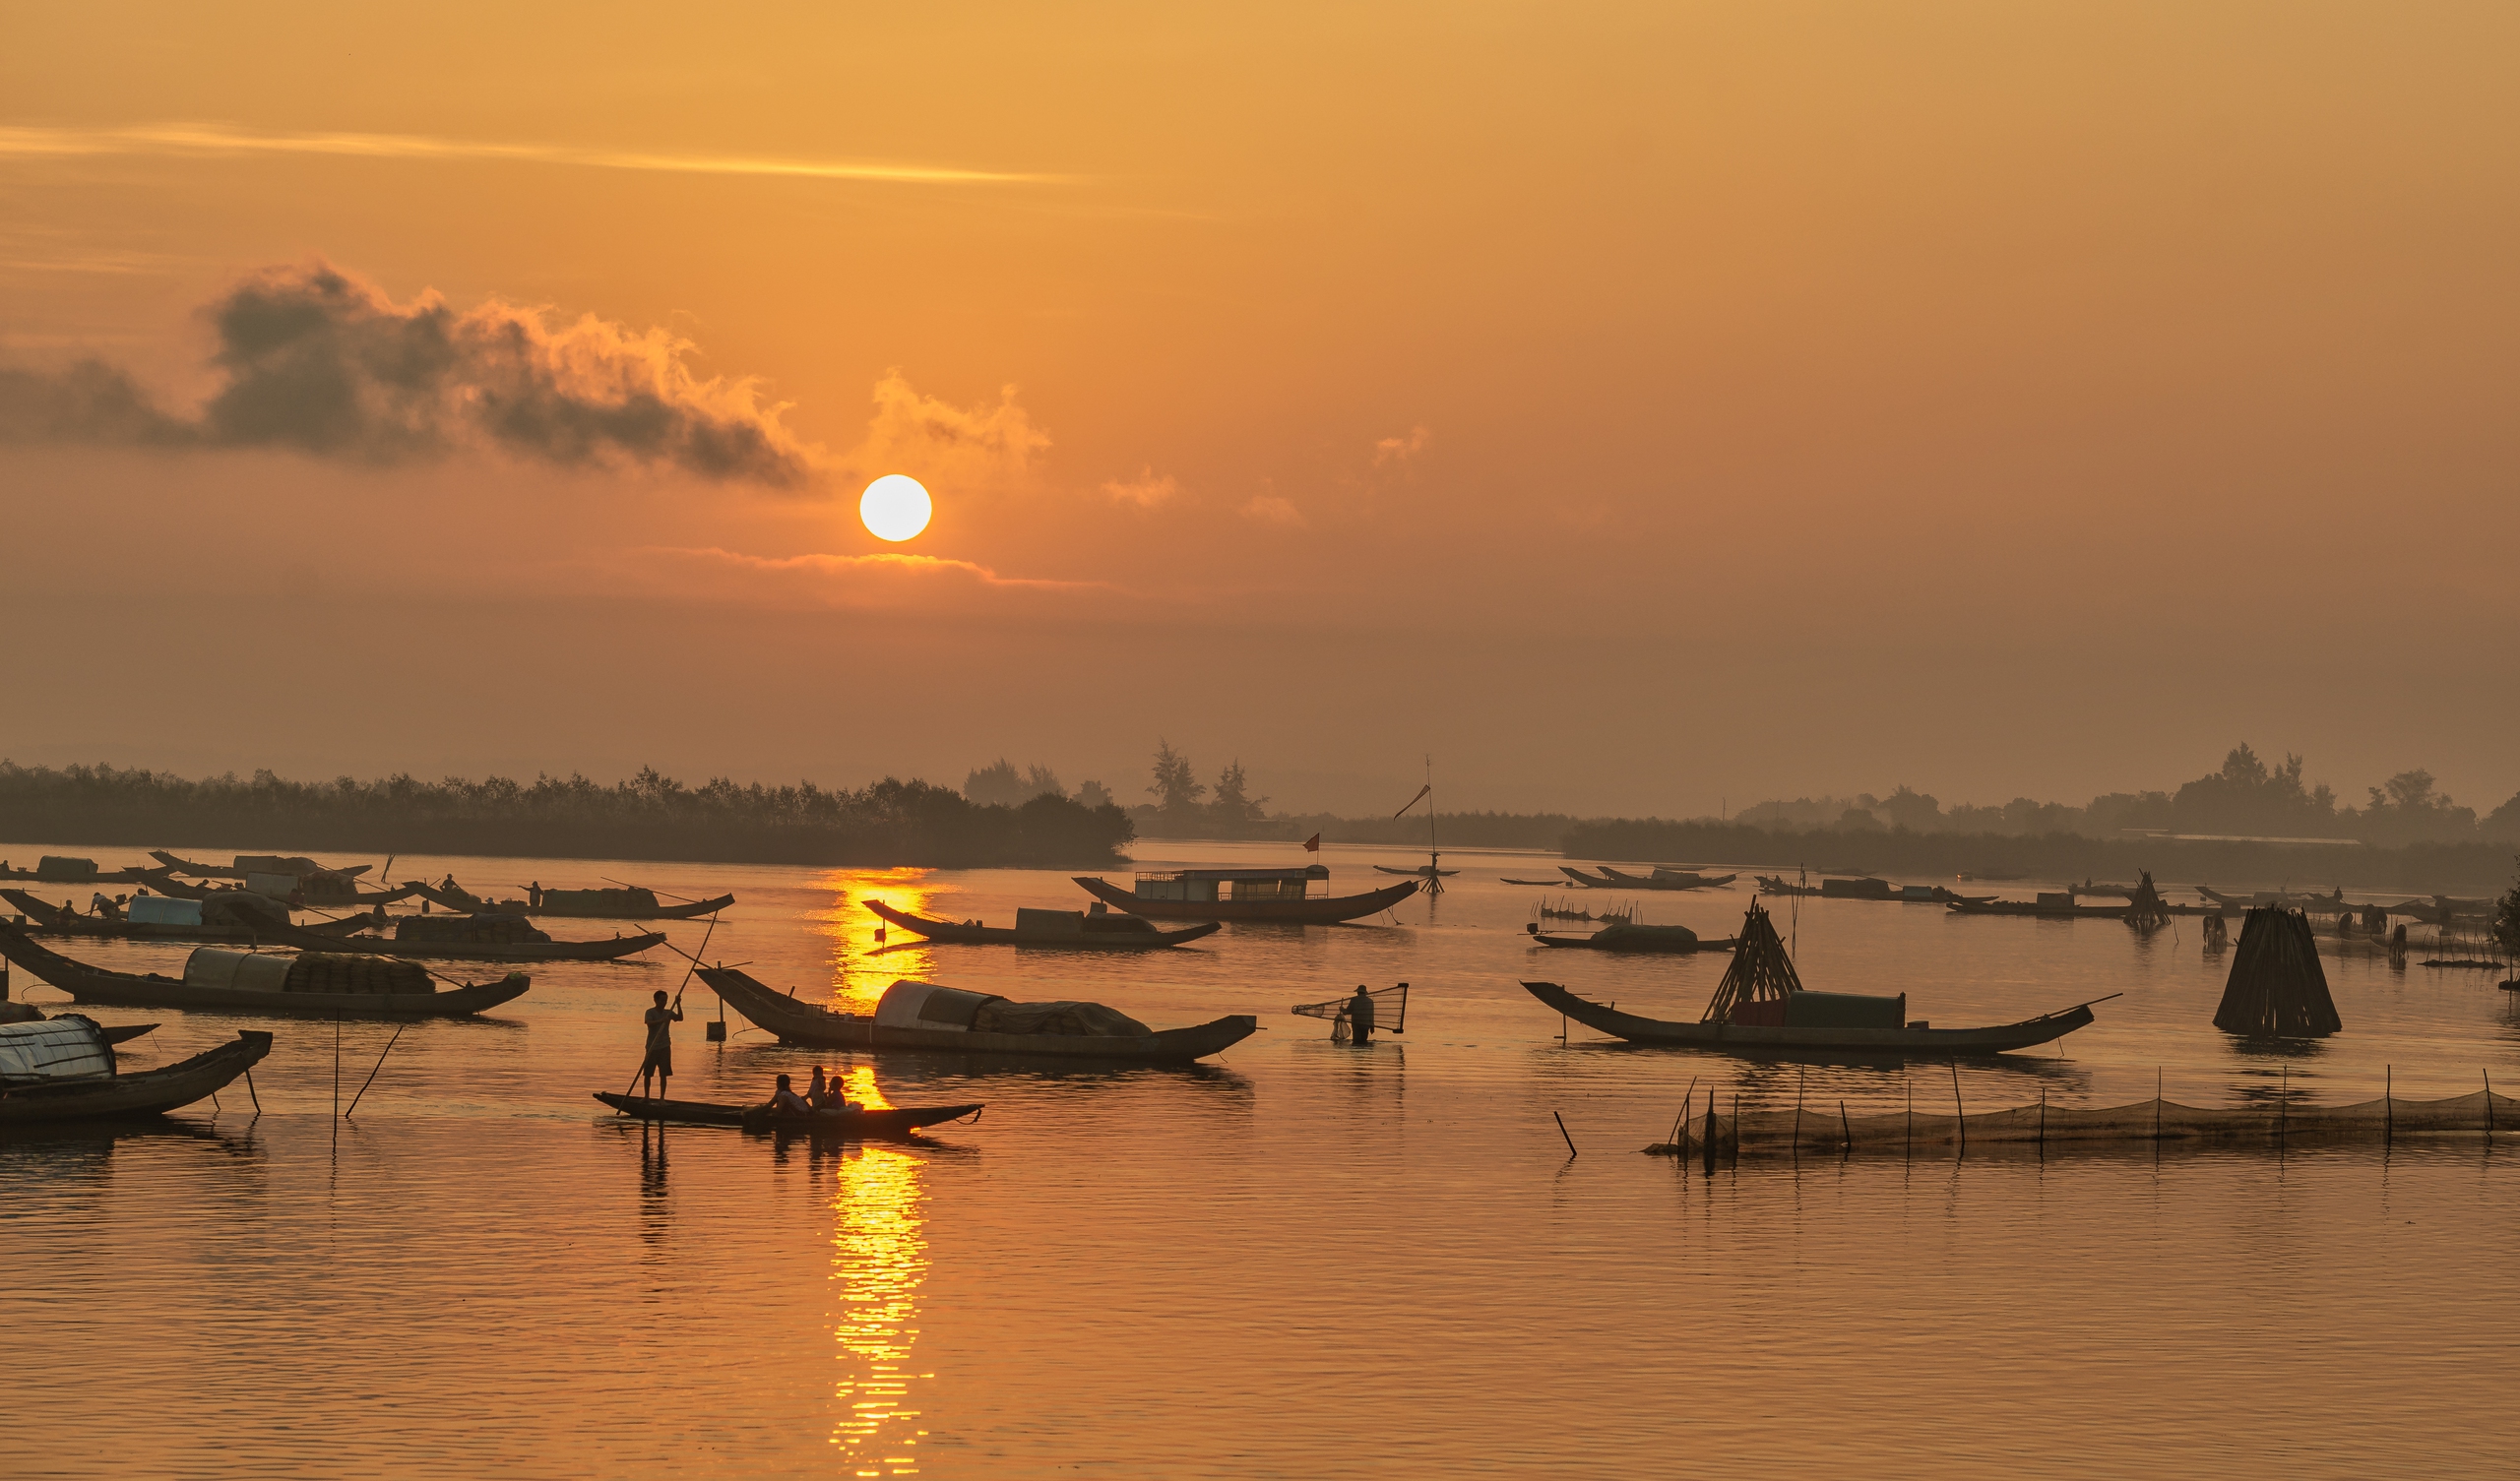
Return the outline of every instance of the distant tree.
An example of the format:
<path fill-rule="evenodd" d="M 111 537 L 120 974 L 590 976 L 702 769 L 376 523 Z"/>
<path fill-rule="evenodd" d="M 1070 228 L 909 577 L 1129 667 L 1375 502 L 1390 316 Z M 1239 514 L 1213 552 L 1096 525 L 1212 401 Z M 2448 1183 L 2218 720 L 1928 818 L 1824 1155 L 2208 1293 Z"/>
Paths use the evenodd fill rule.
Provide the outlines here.
<path fill-rule="evenodd" d="M 1930 794 L 1922 794 L 1903 783 L 1889 797 L 1877 803 L 1876 812 L 1886 815 L 1891 827 L 1903 827 L 1915 832 L 1926 832 L 1938 827 L 1943 821 L 1938 799 Z"/>
<path fill-rule="evenodd" d="M 996 805 L 1017 806 L 1028 800 L 1033 793 L 1027 791 L 1023 777 L 1008 760 L 1002 758 L 994 764 L 970 771 L 964 790 L 964 796 L 975 805 Z"/>
<path fill-rule="evenodd" d="M 2435 778 L 2427 770 L 2417 769 L 2392 775 L 2382 786 L 2366 788 L 2368 803 L 2362 815 L 2361 835 L 2367 841 L 2395 844 L 2419 841 L 2459 841 L 2473 836 L 2476 831 L 2475 810 L 2458 806 L 2451 797 L 2438 792 Z"/>
<path fill-rule="evenodd" d="M 1879 831 L 1883 826 L 1876 815 L 1868 809 L 1851 807 L 1843 810 L 1836 826 L 1843 831 Z"/>
<path fill-rule="evenodd" d="M 1171 748 L 1166 740 L 1162 740 L 1154 763 L 1154 781 L 1146 790 L 1158 798 L 1161 811 L 1169 816 L 1183 816 L 1194 810 L 1208 790 L 1205 784 L 1197 781 L 1189 758 Z"/>
<path fill-rule="evenodd" d="M 1113 804 L 1113 797 L 1107 788 L 1098 780 L 1087 780 L 1080 783 L 1075 800 L 1081 805 L 1089 809 L 1097 809 Z"/>
<path fill-rule="evenodd" d="M 2245 742 L 2229 752 L 2221 771 L 2181 785 L 2174 799 L 2174 826 L 2184 831 L 2284 835 L 2334 833 L 2336 825 L 2334 794 L 2325 784 L 2310 788 L 2302 782 L 2303 760 L 2299 754 L 2289 755 L 2282 766 L 2270 768 Z"/>
<path fill-rule="evenodd" d="M 1209 805 L 1212 814 L 1220 824 L 1240 825 L 1261 821 L 1265 816 L 1264 805 L 1268 798 L 1248 798 L 1246 772 L 1237 758 L 1224 769 L 1216 785 L 1214 799 Z"/>
<path fill-rule="evenodd" d="M 2480 833 L 2488 839 L 2498 841 L 2520 841 L 2520 793 L 2514 796 L 2486 816 L 2479 825 Z"/>
<path fill-rule="evenodd" d="M 1026 800 L 1042 795 L 1049 795 L 1065 798 L 1066 790 L 1053 771 L 1037 763 L 1029 767 L 1025 780 Z"/>

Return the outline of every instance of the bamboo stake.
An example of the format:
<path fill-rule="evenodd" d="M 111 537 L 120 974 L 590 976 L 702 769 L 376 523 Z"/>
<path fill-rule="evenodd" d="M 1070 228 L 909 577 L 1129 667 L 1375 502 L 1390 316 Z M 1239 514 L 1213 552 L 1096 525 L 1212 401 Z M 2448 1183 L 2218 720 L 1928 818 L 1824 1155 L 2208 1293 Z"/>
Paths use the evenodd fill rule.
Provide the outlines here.
<path fill-rule="evenodd" d="M 1553 1110 L 1552 1115 L 1570 1151 L 1570 1159 L 1579 1154 L 1564 1125 L 1561 1114 Z"/>
<path fill-rule="evenodd" d="M 1807 1082 L 1807 1067 L 1801 1067 L 1798 1072 L 1797 1094 L 1792 1145 L 1795 1157 L 1798 1160 L 1799 1139 L 1799 1129 L 1802 1117 L 1804 1087 Z"/>
<path fill-rule="evenodd" d="M 2393 1065 L 2384 1067 L 2384 1145 L 2393 1144 Z"/>
<path fill-rule="evenodd" d="M 1693 1093 L 1696 1077 L 1693 1076 L 1678 1119 L 1675 1123 L 1670 1141 L 1677 1142 L 1685 1129 L 1689 1109 L 1693 1102 Z M 1681 1153 L 1685 1155 L 1685 1143 L 1681 1147 Z"/>
<path fill-rule="evenodd" d="M 2492 1098 L 2489 1071 L 2483 1071 L 2486 1095 L 2486 1126 L 2488 1141 L 2490 1142 L 2494 1130 Z"/>
<path fill-rule="evenodd" d="M 1954 1085 L 1956 1110 L 1959 1129 L 1959 1149 L 1965 1156 L 1966 1142 L 1965 1106 L 1962 1101 L 1955 1058 L 1950 1065 Z"/>
<path fill-rule="evenodd" d="M 1844 1100 L 1840 1101 L 1842 1124 L 1842 1146 L 1844 1155 L 1851 1155 L 1852 1145 L 1851 1123 Z"/>
<path fill-rule="evenodd" d="M 409 1026 L 408 1022 L 398 1025 L 394 1034 L 374 1067 L 347 1109 L 342 1113 L 345 1120 L 353 1115 L 357 1104 L 380 1072 L 387 1056 L 399 1041 L 400 1034 Z"/>

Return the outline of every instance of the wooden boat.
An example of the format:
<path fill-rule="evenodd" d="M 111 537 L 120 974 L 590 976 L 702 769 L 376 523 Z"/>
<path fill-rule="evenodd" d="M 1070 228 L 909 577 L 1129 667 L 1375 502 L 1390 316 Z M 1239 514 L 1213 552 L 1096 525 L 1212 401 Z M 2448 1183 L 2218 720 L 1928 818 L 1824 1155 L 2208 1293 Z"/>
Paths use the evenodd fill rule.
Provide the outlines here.
<path fill-rule="evenodd" d="M 301 951 L 362 954 L 396 958 L 529 962 L 615 960 L 650 949 L 667 939 L 662 933 L 649 932 L 627 937 L 587 941 L 494 942 L 444 940 L 407 940 L 358 935 L 317 934 L 291 925 L 259 926 L 254 935 L 260 944 L 293 947 Z"/>
<path fill-rule="evenodd" d="M 790 1132 L 850 1139 L 900 1137 L 918 1129 L 977 1115 L 984 1103 L 924 1107 L 868 1108 L 855 1111 L 824 1110 L 807 1115 L 776 1112 L 767 1104 L 737 1105 L 642 1097 L 597 1091 L 593 1097 L 633 1119 L 683 1124 L 741 1127 L 747 1130 Z"/>
<path fill-rule="evenodd" d="M 1978 900 L 1956 897 L 1946 902 L 1948 909 L 1957 914 L 2036 917 L 2043 919 L 2096 919 L 2124 920 L 2130 913 L 2133 906 L 2082 906 L 2073 902 L 2071 896 L 2066 896 L 2062 904 L 2000 900 Z"/>
<path fill-rule="evenodd" d="M 992 1001 L 979 994 L 909 982 L 895 983 L 872 1016 L 841 1013 L 780 993 L 735 968 L 701 967 L 697 974 L 732 1009 L 785 1043 L 836 1048 L 924 1050 L 954 1053 L 1184 1064 L 1222 1051 L 1257 1030 L 1257 1017 L 1237 1014 L 1190 1027 L 1125 1035 L 987 1032 L 973 1028 L 976 1016 L 954 1017 L 975 1006 L 970 1000 Z M 952 997 L 933 1006 L 942 1017 L 928 1016 L 929 998 L 939 992 Z"/>
<path fill-rule="evenodd" d="M 168 1066 L 134 1074 L 117 1073 L 110 1048 L 104 1050 L 105 1073 L 10 1082 L 0 1086 L 0 1125 L 157 1115 L 199 1101 L 223 1088 L 270 1053 L 274 1035 L 266 1030 L 239 1030 L 234 1040 Z"/>
<path fill-rule="evenodd" d="M 1705 940 L 1687 928 L 1674 925 L 1643 925 L 1617 922 L 1591 933 L 1557 933 L 1541 931 L 1536 923 L 1527 923 L 1527 932 L 1539 944 L 1549 947 L 1627 953 L 1666 954 L 1692 954 L 1703 951 L 1728 951 L 1737 945 L 1734 938 Z"/>
<path fill-rule="evenodd" d="M 641 920 L 691 919 L 711 916 L 734 903 L 732 894 L 680 904 L 664 904 L 646 889 L 570 892 L 543 890 L 539 903 L 521 899 L 487 900 L 460 889 L 452 890 L 415 881 L 404 887 L 443 909 L 466 914 L 510 914 L 544 917 Z"/>
<path fill-rule="evenodd" d="M 1389 866 L 1374 865 L 1376 871 L 1391 875 L 1420 878 L 1448 878 L 1460 874 L 1458 869 L 1444 870 L 1425 865 L 1408 869 L 1397 868 Z"/>
<path fill-rule="evenodd" d="M 1589 1001 L 1554 982 L 1524 982 L 1527 991 L 1567 1018 L 1633 1043 L 1706 1048 L 1752 1057 L 1851 1056 L 1867 1058 L 1947 1057 L 1995 1054 L 2048 1042 L 2094 1020 L 2089 1003 L 2013 1024 L 1944 1030 L 1908 1018 L 1905 993 L 1895 997 L 1807 991 L 1765 908 L 1754 900 L 1746 913 L 1733 957 L 1698 1023 L 1653 1019 Z"/>
<path fill-rule="evenodd" d="M 1134 891 L 1124 891 L 1097 877 L 1073 877 L 1076 884 L 1114 909 L 1154 919 L 1323 924 L 1353 920 L 1378 913 L 1415 894 L 1424 882 L 1414 879 L 1355 895 L 1305 897 L 1308 880 L 1327 877 L 1327 870 L 1314 866 L 1298 870 L 1193 869 L 1156 873 L 1140 872 Z"/>
<path fill-rule="evenodd" d="M 362 892 L 353 888 L 330 891 L 299 889 L 278 902 L 300 907 L 360 907 L 394 903 L 416 895 L 420 892 L 414 884 L 387 890 Z M 209 902 L 250 892 L 231 886 L 215 887 L 188 883 L 176 877 L 174 870 L 164 868 L 147 872 L 140 883 L 170 897 Z"/>
<path fill-rule="evenodd" d="M 5 981 L 0 981 L 0 1024 L 48 1020 L 48 1017 L 32 1004 L 11 1001 L 5 998 Z M 155 1030 L 158 1025 L 153 1022 L 135 1024 L 97 1025 L 107 1044 L 121 1044 Z"/>
<path fill-rule="evenodd" d="M 253 940 L 247 928 L 229 916 L 196 925 L 107 919 L 90 915 L 79 915 L 16 889 L 0 888 L 0 897 L 28 919 L 30 932 L 96 940 L 150 940 L 179 942 L 236 944 Z"/>
<path fill-rule="evenodd" d="M 137 883 L 146 879 L 150 872 L 146 866 L 134 865 L 108 870 L 98 870 L 93 860 L 81 857 L 41 856 L 35 868 L 10 867 L 0 869 L 0 879 L 15 879 L 50 884 L 75 885 Z"/>
<path fill-rule="evenodd" d="M 1015 927 L 999 927 L 935 920 L 903 911 L 881 901 L 866 900 L 866 907 L 885 921 L 932 941 L 954 944 L 992 944 L 1108 950 L 1141 950 L 1170 947 L 1209 936 L 1222 929 L 1221 923 L 1212 922 L 1169 931 L 1160 930 L 1141 917 L 1107 912 L 1099 901 L 1091 911 L 1064 911 L 1019 908 Z"/>
<path fill-rule="evenodd" d="M 282 874 L 301 878 L 312 875 L 327 875 L 349 879 L 367 873 L 371 866 L 362 864 L 339 868 L 324 866 L 302 856 L 239 855 L 226 867 L 198 864 L 162 850 L 150 850 L 151 855 L 165 869 L 194 877 L 242 881 L 255 873 Z"/>
<path fill-rule="evenodd" d="M 370 1018 L 470 1017 L 518 998 L 528 991 L 532 979 L 518 972 L 497 981 L 423 992 L 371 993 L 287 991 L 284 988 L 220 986 L 195 979 L 114 972 L 83 963 L 54 953 L 15 927 L 0 922 L 0 955 L 40 980 L 70 993 L 77 1002 L 209 1011 Z"/>
<path fill-rule="evenodd" d="M 1547 888 L 1567 888 L 1569 882 L 1565 880 L 1526 880 L 1500 877 L 1500 882 L 1514 886 Z"/>
<path fill-rule="evenodd" d="M 1768 1026 L 1720 1021 L 1683 1022 L 1649 1018 L 1593 1003 L 1555 983 L 1526 982 L 1522 985 L 1546 1006 L 1589 1027 L 1637 1044 L 1706 1048 L 1755 1058 L 1794 1058 L 1816 1054 L 1892 1058 L 1948 1058 L 1997 1054 L 2049 1042 L 2095 1020 L 2089 1004 L 2010 1024 L 1968 1028 L 1859 1028 Z"/>

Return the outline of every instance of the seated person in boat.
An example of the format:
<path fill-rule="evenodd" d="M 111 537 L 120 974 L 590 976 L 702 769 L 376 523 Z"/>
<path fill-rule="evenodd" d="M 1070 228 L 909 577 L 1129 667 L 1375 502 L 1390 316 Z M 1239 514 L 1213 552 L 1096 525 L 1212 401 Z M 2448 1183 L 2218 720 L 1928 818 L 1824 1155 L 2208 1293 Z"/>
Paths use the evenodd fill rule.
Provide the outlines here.
<path fill-rule="evenodd" d="M 775 1091 L 768 1105 L 773 1112 L 781 1114 L 811 1115 L 816 1108 L 793 1090 L 790 1076 L 781 1073 L 777 1078 Z"/>

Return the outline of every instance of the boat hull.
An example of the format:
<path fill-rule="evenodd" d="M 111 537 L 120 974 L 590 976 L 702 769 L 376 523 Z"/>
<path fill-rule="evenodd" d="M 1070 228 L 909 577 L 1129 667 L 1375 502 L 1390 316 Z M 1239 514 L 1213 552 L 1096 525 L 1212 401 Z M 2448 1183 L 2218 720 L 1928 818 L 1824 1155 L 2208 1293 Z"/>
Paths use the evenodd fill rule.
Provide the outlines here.
<path fill-rule="evenodd" d="M 491 901 L 449 895 L 433 887 L 417 883 L 405 887 L 441 908 L 456 913 L 515 914 L 540 918 L 617 919 L 628 920 L 677 920 L 707 917 L 732 905 L 735 897 L 731 895 L 674 905 L 660 904 L 654 908 L 642 910 L 551 905 L 536 906 L 524 900 Z"/>
<path fill-rule="evenodd" d="M 1733 950 L 1737 943 L 1736 937 L 1670 944 L 1643 940 L 1624 940 L 1603 941 L 1596 934 L 1533 932 L 1530 938 L 1544 946 L 1565 949 L 1581 949 L 1636 955 L 1690 955 L 1702 952 Z"/>
<path fill-rule="evenodd" d="M 1072 877 L 1078 886 L 1117 910 L 1151 919 L 1162 919 L 1300 924 L 1332 924 L 1357 919 L 1382 911 L 1417 893 L 1421 883 L 1414 879 L 1361 895 L 1297 900 L 1203 901 L 1145 899 L 1096 877 Z"/>
<path fill-rule="evenodd" d="M 856 1111 L 824 1111 L 806 1115 L 773 1113 L 766 1105 L 735 1105 L 649 1098 L 596 1091 L 594 1098 L 632 1119 L 691 1125 L 736 1126 L 751 1130 L 787 1132 L 850 1139 L 900 1137 L 923 1127 L 947 1123 L 980 1112 L 982 1103 L 930 1107 L 872 1108 Z"/>
<path fill-rule="evenodd" d="M 1572 1019 L 1618 1038 L 1641 1045 L 1709 1049 L 1747 1058 L 1854 1057 L 1891 1059 L 1972 1057 L 1998 1054 L 2050 1042 L 2095 1020 L 2090 1007 L 2082 1006 L 2012 1024 L 1955 1029 L 1772 1027 L 1714 1022 L 1680 1022 L 1643 1018 L 1591 1002 L 1554 983 L 1526 981 L 1522 985 L 1543 1003 Z"/>
<path fill-rule="evenodd" d="M 241 1076 L 269 1053 L 274 1035 L 265 1030 L 240 1030 L 235 1040 L 180 1062 L 154 1071 L 14 1087 L 0 1093 L 0 1126 L 161 1114 L 204 1099 Z"/>
<path fill-rule="evenodd" d="M 778 993 L 733 969 L 701 968 L 699 975 L 732 1009 L 785 1043 L 846 1049 L 929 1051 L 957 1054 L 1182 1064 L 1220 1052 L 1253 1033 L 1259 1027 L 1253 1015 L 1228 1016 L 1204 1024 L 1137 1036 L 1027 1035 L 899 1027 L 877 1023 L 871 1016 L 845 1015 Z"/>
<path fill-rule="evenodd" d="M 1222 924 L 1213 922 L 1170 931 L 1116 932 L 1084 931 L 1074 935 L 1028 931 L 1018 928 L 964 925 L 916 916 L 871 899 L 866 906 L 885 921 L 936 943 L 1005 945 L 1068 949 L 1135 951 L 1172 947 L 1209 936 L 1222 929 Z"/>

